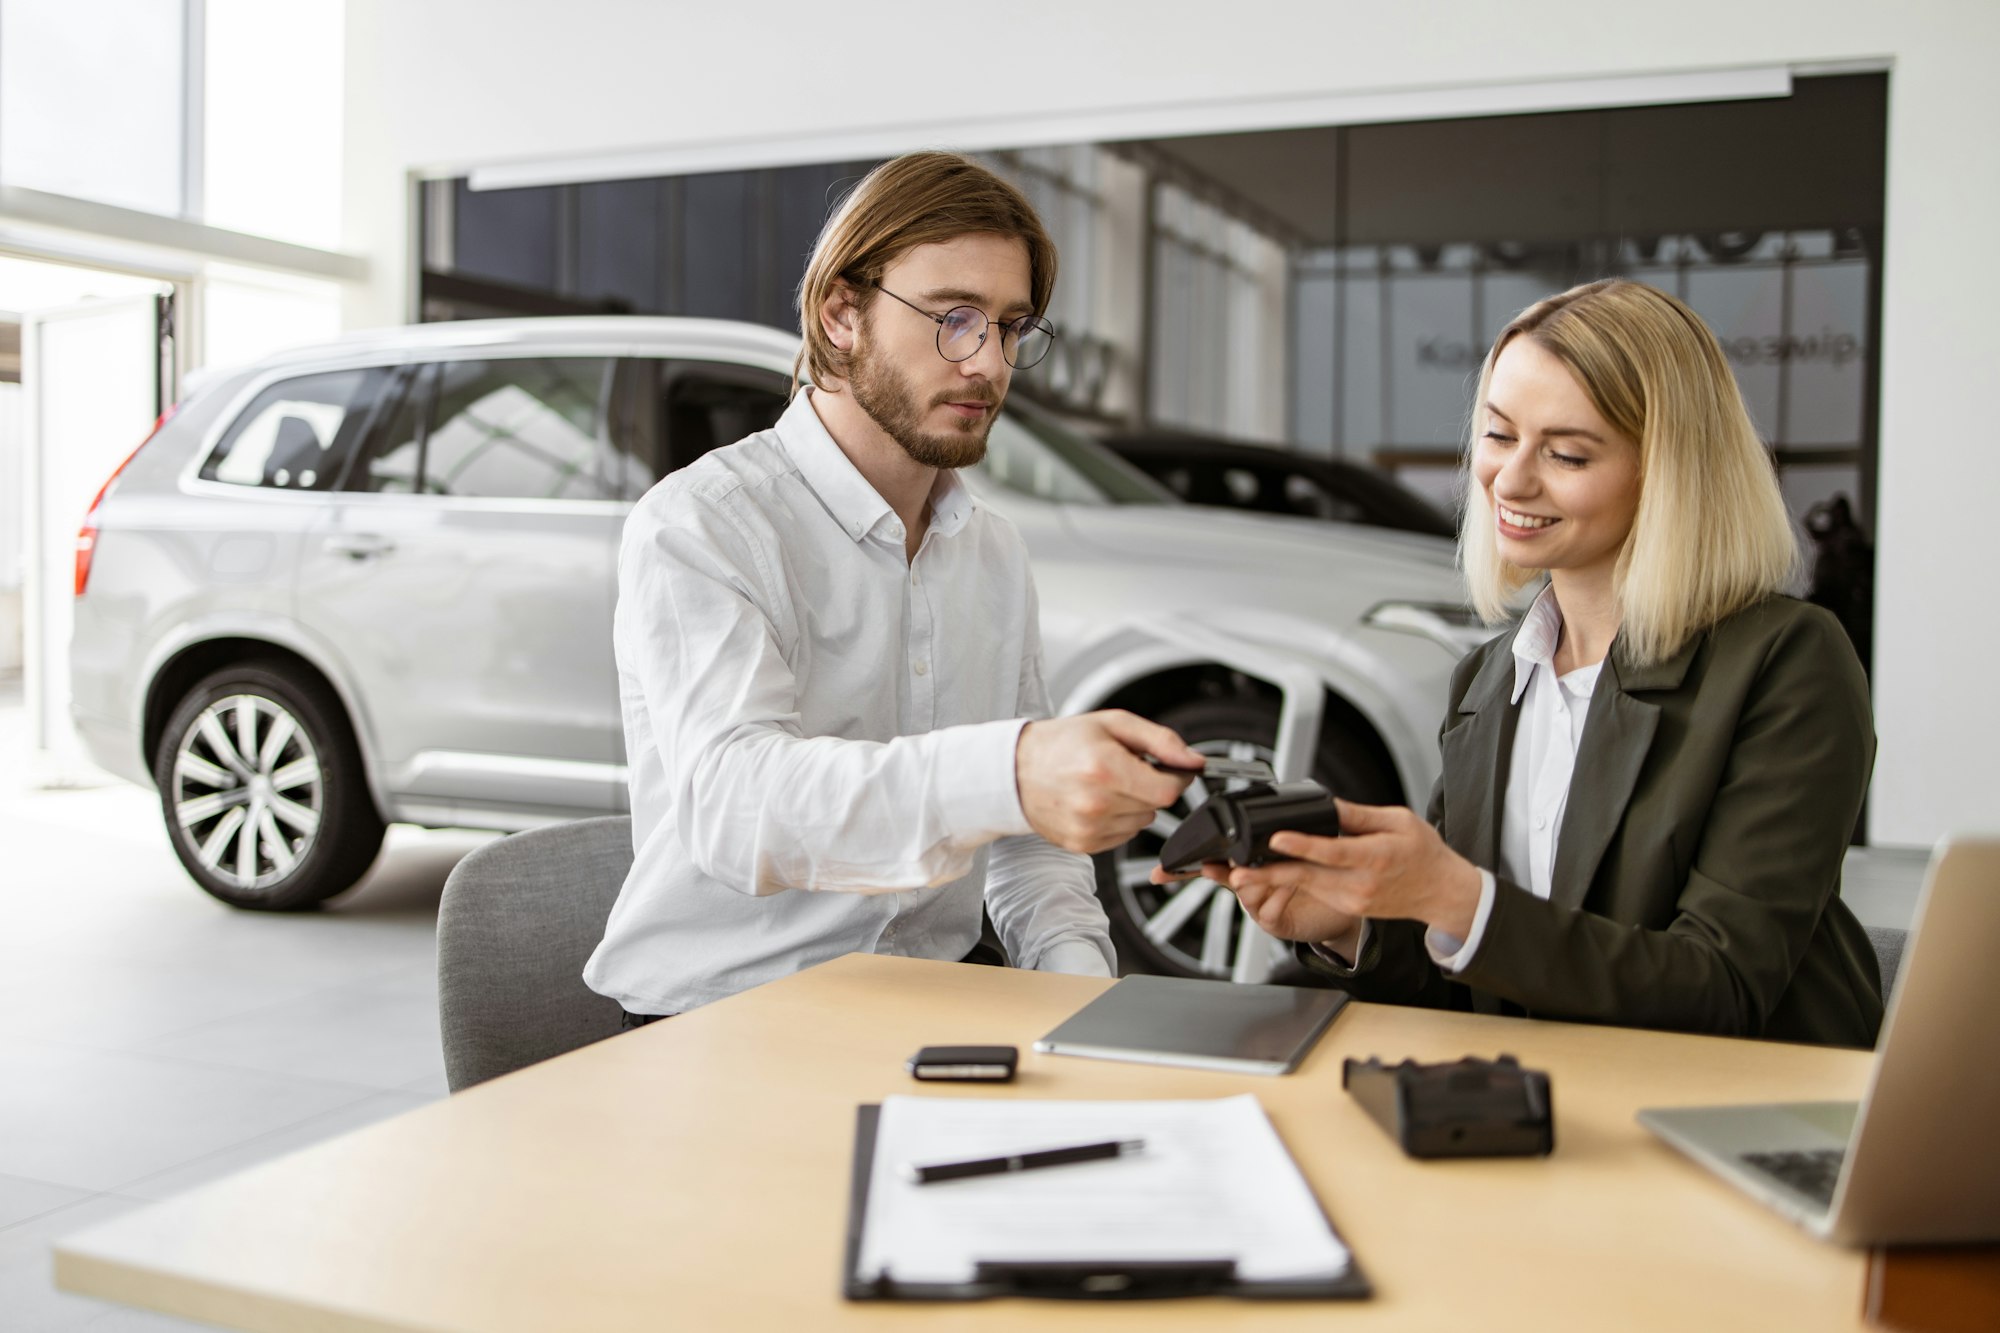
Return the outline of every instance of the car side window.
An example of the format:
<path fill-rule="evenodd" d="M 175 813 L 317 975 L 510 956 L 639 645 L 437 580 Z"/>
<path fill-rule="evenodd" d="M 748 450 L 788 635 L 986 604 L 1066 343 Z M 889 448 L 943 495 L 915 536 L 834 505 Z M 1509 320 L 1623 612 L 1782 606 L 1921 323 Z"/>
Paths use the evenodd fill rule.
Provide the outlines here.
<path fill-rule="evenodd" d="M 426 424 L 418 452 L 423 493 L 442 496 L 593 500 L 612 499 L 612 447 L 603 410 L 613 364 L 609 358 L 522 358 L 443 362 L 434 370 Z"/>
<path fill-rule="evenodd" d="M 392 378 L 389 369 L 364 368 L 300 376 L 275 383 L 262 390 L 231 424 L 198 472 L 200 479 L 247 486 L 289 490 L 329 491 L 366 427 L 376 403 Z"/>
<path fill-rule="evenodd" d="M 789 380 L 781 373 L 731 363 L 684 359 L 635 358 L 626 363 L 614 401 L 613 433 L 619 444 L 621 487 L 624 498 L 636 498 L 660 478 L 718 448 L 772 427 L 786 408 Z"/>

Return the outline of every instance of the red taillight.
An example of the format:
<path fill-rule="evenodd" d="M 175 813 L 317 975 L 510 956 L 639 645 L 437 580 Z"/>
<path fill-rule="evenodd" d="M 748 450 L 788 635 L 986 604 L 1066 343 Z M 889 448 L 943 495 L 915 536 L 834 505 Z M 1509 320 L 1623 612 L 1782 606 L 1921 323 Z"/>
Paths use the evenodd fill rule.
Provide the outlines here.
<path fill-rule="evenodd" d="M 144 445 L 152 439 L 174 414 L 176 406 L 169 406 L 158 418 L 142 440 L 114 470 L 93 498 L 87 510 L 76 540 L 74 593 L 78 598 L 85 594 L 90 575 L 93 555 L 98 536 L 98 530 L 94 522 L 95 513 L 112 486 Z"/>

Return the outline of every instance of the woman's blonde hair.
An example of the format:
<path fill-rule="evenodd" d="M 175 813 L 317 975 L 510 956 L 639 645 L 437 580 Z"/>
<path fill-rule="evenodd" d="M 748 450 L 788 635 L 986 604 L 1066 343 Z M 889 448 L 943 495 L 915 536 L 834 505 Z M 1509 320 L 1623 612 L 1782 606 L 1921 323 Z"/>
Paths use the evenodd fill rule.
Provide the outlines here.
<path fill-rule="evenodd" d="M 1634 520 L 1613 574 L 1622 657 L 1639 666 L 1670 658 L 1695 634 L 1745 606 L 1793 585 L 1799 564 L 1799 547 L 1778 486 L 1771 458 L 1758 437 L 1724 353 L 1711 330 L 1686 304 L 1650 286 L 1625 280 L 1603 280 L 1574 288 L 1528 307 L 1498 335 L 1481 369 L 1467 449 L 1469 462 L 1478 448 L 1493 369 L 1503 349 L 1517 337 L 1528 339 L 1569 367 L 1605 421 L 1638 445 L 1640 495 Z M 1475 481 L 1469 485 L 1460 535 L 1460 557 L 1474 607 L 1489 624 L 1508 618 L 1516 595 L 1540 572 L 1505 562 L 1498 553 L 1491 502 Z"/>
<path fill-rule="evenodd" d="M 820 310 L 841 281 L 854 290 L 856 308 L 866 311 L 882 273 L 909 249 L 973 234 L 991 234 L 1023 241 L 1029 254 L 1032 309 L 1038 316 L 1046 311 L 1055 283 L 1058 251 L 1023 192 L 987 168 L 959 154 L 927 150 L 893 159 L 869 171 L 829 218 L 818 239 L 799 288 L 798 301 L 803 341 L 793 378 L 818 383 L 847 377 L 847 354 L 834 346 L 821 325 Z"/>

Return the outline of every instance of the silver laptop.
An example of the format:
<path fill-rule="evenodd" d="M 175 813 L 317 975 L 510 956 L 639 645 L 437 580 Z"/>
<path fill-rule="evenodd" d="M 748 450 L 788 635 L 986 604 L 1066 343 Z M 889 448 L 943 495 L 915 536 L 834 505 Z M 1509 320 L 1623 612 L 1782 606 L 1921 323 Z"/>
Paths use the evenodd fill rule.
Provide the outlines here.
<path fill-rule="evenodd" d="M 1849 1245 L 2000 1241 L 2000 836 L 1943 841 L 1930 860 L 1913 927 L 1890 1000 L 1869 1083 L 1861 1101 L 1643 1110 L 1638 1120 L 1662 1139 L 1823 1238 Z"/>
<path fill-rule="evenodd" d="M 1140 974 L 1124 977 L 1033 1045 L 1037 1052 L 1279 1076 L 1293 1071 L 1350 998 L 1344 992 L 1283 985 L 1247 984 Z"/>

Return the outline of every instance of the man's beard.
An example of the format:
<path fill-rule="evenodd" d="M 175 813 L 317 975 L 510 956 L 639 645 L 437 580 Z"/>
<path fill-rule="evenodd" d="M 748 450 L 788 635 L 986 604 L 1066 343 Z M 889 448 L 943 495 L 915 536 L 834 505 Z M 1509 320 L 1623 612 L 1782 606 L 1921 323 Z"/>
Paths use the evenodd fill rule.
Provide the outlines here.
<path fill-rule="evenodd" d="M 954 469 L 975 465 L 984 458 L 988 434 L 1001 397 L 990 383 L 968 386 L 932 399 L 928 405 L 919 405 L 915 389 L 885 360 L 857 346 L 851 357 L 847 382 L 856 404 L 917 463 L 931 468 Z M 972 421 L 958 420 L 946 432 L 927 431 L 921 426 L 928 409 L 952 402 L 989 402 L 995 409 Z"/>

